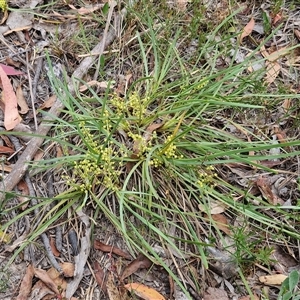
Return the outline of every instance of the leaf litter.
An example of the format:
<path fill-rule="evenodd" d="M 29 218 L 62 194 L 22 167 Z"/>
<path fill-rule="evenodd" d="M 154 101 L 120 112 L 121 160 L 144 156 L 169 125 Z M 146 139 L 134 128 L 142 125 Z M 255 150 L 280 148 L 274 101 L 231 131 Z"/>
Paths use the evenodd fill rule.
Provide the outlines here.
<path fill-rule="evenodd" d="M 270 173 L 259 170 L 254 166 L 245 165 L 233 166 L 225 163 L 218 171 L 225 181 L 230 181 L 240 188 L 247 188 L 247 192 L 267 201 L 270 205 L 281 206 L 296 199 L 297 193 L 292 197 L 289 191 L 295 190 L 297 183 L 293 178 L 289 178 L 289 170 L 278 179 Z M 2 85 L 2 107 L 4 112 L 3 123 L 6 130 L 14 130 L 24 122 L 32 125 L 33 115 L 33 110 L 28 100 L 30 92 L 24 83 L 25 73 L 8 66 L 0 64 L 0 74 Z M 16 14 L 12 11 L 8 13 L 7 24 L 9 28 L 3 33 L 4 38 L 1 43 L 8 44 L 6 61 L 11 60 L 10 64 L 23 70 L 33 68 L 28 62 L 25 52 L 19 55 L 21 65 L 11 58 L 15 58 L 17 45 L 10 40 L 11 35 L 17 36 L 20 43 L 25 42 L 31 45 L 44 47 L 49 45 L 48 37 L 52 29 L 43 22 L 35 23 L 31 14 Z M 166 299 L 159 292 L 158 286 L 166 286 L 162 279 L 160 284 L 153 281 L 151 287 L 145 285 L 139 282 L 128 282 L 123 287 L 116 283 L 112 268 L 114 264 L 106 266 L 103 262 L 94 262 L 93 269 L 97 282 L 103 292 L 108 294 L 110 299 L 130 299 L 129 294 L 124 291 L 124 287 L 134 292 L 143 299 Z M 218 262 L 209 270 L 215 279 L 209 283 L 207 271 L 201 273 L 201 279 L 211 285 L 206 288 L 202 299 L 229 299 L 229 292 L 219 284 L 221 278 L 230 280 L 237 273 L 236 264 L 232 264 L 233 256 L 227 253 L 223 244 L 217 241 L 214 247 L 206 247 L 212 259 Z M 284 78 L 285 61 L 292 50 L 283 43 L 275 46 L 267 42 L 265 50 L 260 53 L 266 60 L 264 82 L 271 87 L 278 81 Z M 32 290 L 32 283 L 33 273 L 42 280 L 38 285 L 44 285 L 44 291 L 39 293 L 61 295 L 60 286 L 67 290 L 66 281 L 54 282 L 60 276 L 52 269 L 56 275 L 50 275 L 44 270 L 34 267 L 30 264 L 20 286 L 18 299 L 27 299 Z M 254 142 L 259 134 L 263 139 L 270 134 L 276 135 L 279 142 L 284 144 L 291 136 L 291 130 L 285 136 L 267 127 L 273 117 L 263 119 L 257 116 L 257 123 L 241 113 L 234 116 L 240 124 L 240 128 L 246 127 L 247 131 L 239 130 L 238 137 L 244 135 L 246 140 Z M 135 273 L 141 269 L 158 274 L 157 266 L 153 267 L 150 259 L 140 254 L 137 258 L 124 267 L 125 262 L 120 261 L 123 271 L 117 274 L 122 281 L 136 279 Z M 57 18 L 57 22 L 62 24 L 66 21 L 75 20 L 78 14 L 88 19 L 81 19 L 89 23 L 89 17 L 92 13 L 98 13 L 106 5 L 95 4 L 84 7 L 70 5 L 72 10 L 67 13 L 58 13 L 60 6 L 54 8 L 52 17 Z M 210 217 L 214 222 L 216 229 L 220 230 L 224 235 L 233 235 L 229 207 L 213 202 L 210 208 Z M 57 99 L 50 88 L 50 84 L 45 73 L 41 77 L 39 86 L 32 86 L 37 96 L 34 104 L 41 109 L 47 110 L 53 106 Z M 71 288 L 69 287 L 69 297 L 75 293 L 82 280 L 87 269 L 85 264 L 89 257 L 90 245 L 86 243 L 76 259 L 76 271 L 69 273 L 68 277 L 76 277 Z M 120 248 L 95 240 L 94 248 L 104 253 L 95 255 L 102 257 L 112 255 L 131 260 L 132 255 L 127 253 L 128 249 L 124 243 L 118 241 Z M 241 32 L 237 39 L 241 45 L 251 46 L 253 40 L 257 39 L 255 28 L 261 25 L 259 19 L 251 17 L 250 21 L 240 28 Z M 279 271 L 286 274 L 262 275 L 258 277 L 260 282 L 267 285 L 280 285 L 289 272 L 289 268 L 297 266 L 297 259 L 292 266 L 287 267 Z M 219 22 L 228 16 L 228 3 L 219 0 L 214 10 L 213 4 L 207 4 L 206 18 L 210 15 L 219 15 L 214 21 Z M 288 120 L 286 124 L 283 116 L 298 105 L 290 99 L 281 104 L 283 111 L 278 110 L 274 115 L 277 124 L 288 129 Z M 72 49 L 62 42 L 55 51 L 61 51 L 64 57 L 72 57 L 65 63 L 71 68 L 78 63 L 78 57 L 84 52 L 74 53 Z M 108 81 L 97 81 L 87 75 L 88 90 L 84 84 L 79 91 L 88 93 L 94 89 L 99 91 L 105 89 L 108 85 Z M 142 136 L 147 143 L 151 138 L 154 132 L 166 124 L 162 122 L 149 124 Z M 266 155 L 265 164 L 268 168 L 279 167 L 279 173 L 289 162 L 269 160 Z M 52 27 L 61 35 L 67 37 L 73 29 L 70 24 L 64 24 L 65 30 L 61 25 Z M 180 265 L 194 262 L 189 248 L 188 256 L 176 256 L 176 263 Z M 191 4 L 187 1 L 176 1 L 174 6 L 180 12 L 184 14 Z M 88 242 L 89 224 L 83 222 L 86 227 L 81 229 L 81 243 Z M 278 13 L 273 16 L 270 24 L 275 27 L 281 22 L 285 22 L 283 16 Z M 8 146 L 3 137 L 4 145 L 0 145 L 3 154 L 14 154 L 15 148 Z M 8 76 L 23 76 L 19 84 L 15 90 Z M 48 155 L 57 146 L 54 141 L 41 155 Z M 27 236 L 26 230 L 23 237 L 22 232 L 13 238 L 21 244 Z M 276 258 L 278 263 L 288 260 L 289 255 L 283 252 L 280 258 Z M 6 172 L 10 172 L 10 162 L 6 162 L 2 169 Z M 137 155 L 138 141 L 133 144 L 133 155 Z M 19 184 L 19 189 L 27 196 L 29 191 Z M 194 286 L 195 300 L 201 293 Z M 127 83 L 118 94 L 126 94 Z M 45 44 L 39 44 L 36 38 L 38 34 L 38 39 L 44 39 Z M 199 213 L 205 212 L 206 208 L 198 206 Z M 15 5 L 20 9 L 24 8 L 21 1 Z M 43 258 L 43 263 L 48 269 L 47 259 Z M 260 202 L 252 201 L 253 205 L 259 206 Z M 229 266 L 233 266 L 233 271 L 226 271 Z M 271 240 L 271 245 L 275 250 L 276 244 Z M 39 27 L 34 36 L 32 29 Z M 203 223 L 209 222 L 204 214 Z M 297 29 L 292 32 L 299 38 Z M 22 146 L 26 148 L 26 144 L 20 139 Z M 262 124 L 255 128 L 252 123 Z M 103 232 L 103 241 L 108 238 Z M 43 117 L 39 116 L 39 122 L 43 122 Z M 163 294 L 167 295 L 167 289 L 163 289 Z M 241 55 L 239 59 L 243 60 L 246 56 Z M 46 187 L 45 181 L 39 182 Z M 233 195 L 240 201 L 239 195 Z M 3 241 L 9 244 L 9 238 Z M 249 21 L 249 14 L 244 13 Z M 130 73 L 130 78 L 137 75 Z M 57 257 L 63 253 L 56 252 Z M 51 248 L 55 252 L 54 243 Z M 171 236 L 177 236 L 175 231 Z M 279 267 L 272 266 L 278 271 Z M 244 294 L 244 298 L 250 297 Z M 251 154 L 256 155 L 254 150 Z M 278 149 L 282 151 L 279 144 Z M 127 170 L 131 171 L 132 166 Z M 171 261 L 170 266 L 174 267 Z M 107 260 L 112 262 L 111 258 Z M 37 0 L 34 5 L 38 4 Z"/>
<path fill-rule="evenodd" d="M 1 100 L 4 105 L 4 125 L 6 129 L 7 130 L 11 130 L 15 128 L 21 121 L 21 118 L 18 111 L 17 104 L 17 98 L 13 88 L 7 75 L 5 70 L 4 70 L 2 66 L 0 66 L 0 75 L 1 85 L 3 90 L 2 94 L 2 98 Z"/>

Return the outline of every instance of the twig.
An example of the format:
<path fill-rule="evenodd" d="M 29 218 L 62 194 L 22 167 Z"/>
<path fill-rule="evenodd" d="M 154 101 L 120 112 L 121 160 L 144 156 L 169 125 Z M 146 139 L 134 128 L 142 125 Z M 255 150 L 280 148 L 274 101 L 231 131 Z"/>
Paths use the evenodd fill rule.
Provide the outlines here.
<path fill-rule="evenodd" d="M 27 68 L 29 87 L 30 93 L 31 103 L 33 114 L 35 126 L 35 130 L 39 129 L 38 128 L 38 124 L 37 121 L 35 105 L 36 101 L 36 94 L 38 79 L 39 79 L 42 68 L 43 62 L 43 57 L 39 57 L 37 60 L 37 66 L 35 72 L 35 74 L 33 80 L 31 80 L 30 72 Z M 26 60 L 28 63 L 28 55 L 26 52 Z"/>
<path fill-rule="evenodd" d="M 117 4 L 115 1 L 111 1 L 107 19 L 106 22 L 106 24 L 103 35 L 102 39 L 105 43 L 105 41 L 107 37 L 108 31 L 110 24 L 114 8 Z M 103 53 L 104 49 L 104 42 L 99 50 L 99 57 L 97 67 L 94 76 L 93 80 L 97 80 L 99 72 L 100 66 L 101 57 Z"/>
<path fill-rule="evenodd" d="M 62 225 L 58 224 L 59 225 L 55 226 L 55 244 L 56 248 L 60 253 L 62 250 Z M 54 180 L 53 181 L 53 176 L 52 172 L 49 172 L 48 174 L 47 183 L 48 197 L 50 198 L 54 198 L 55 193 L 54 192 L 54 188 L 53 184 Z M 57 201 L 53 202 L 52 203 L 52 207 L 56 206 L 55 205 L 55 202 L 57 203 Z"/>
<path fill-rule="evenodd" d="M 32 159 L 38 148 L 43 144 L 44 138 L 50 130 L 51 126 L 47 122 L 52 120 L 59 115 L 64 106 L 63 102 L 58 98 L 49 111 L 49 115 L 44 118 L 45 122 L 40 125 L 36 133 L 39 136 L 33 137 L 13 168 L 9 175 L 6 177 L 3 183 L 4 185 L 4 190 L 0 192 L 0 201 L 3 201 L 5 197 L 5 193 L 11 191 L 21 179 L 25 173 L 28 168 L 28 164 Z M 81 79 L 87 72 L 95 60 L 95 57 L 87 57 L 82 61 L 78 67 L 73 73 L 72 78 L 77 79 Z M 103 46 L 106 47 L 112 43 L 116 36 L 116 31 L 112 26 L 108 32 L 106 40 L 102 40 L 92 51 L 94 53 L 100 52 L 100 51 Z M 71 94 L 74 94 L 75 90 L 71 79 L 68 85 L 68 88 Z M 120 13 L 116 18 L 121 19 L 126 15 L 126 9 L 123 9 Z M 42 135 L 43 137 L 37 137 Z"/>
<path fill-rule="evenodd" d="M 25 176 L 25 181 L 27 185 L 29 192 L 30 197 L 31 195 L 31 203 L 32 207 L 35 207 L 34 209 L 34 211 L 35 217 L 39 218 L 43 217 L 40 214 L 40 209 L 34 206 L 36 206 L 38 203 L 36 199 L 36 195 L 35 190 L 32 183 L 30 178 L 27 172 Z M 39 220 L 36 220 L 35 224 L 39 224 Z"/>
<path fill-rule="evenodd" d="M 33 92 L 32 86 L 32 82 L 30 72 L 28 68 L 27 71 L 29 87 L 31 102 L 32 109 L 34 121 L 35 128 L 36 132 L 38 129 L 38 125 L 36 113 L 35 104 L 35 96 Z M 28 53 L 26 53 L 26 58 L 27 64 L 29 64 L 28 55 Z"/>
<path fill-rule="evenodd" d="M 78 245 L 78 241 L 77 234 L 74 229 L 71 229 L 68 233 L 68 237 L 70 245 L 71 244 L 73 251 L 73 255 L 76 256 L 79 254 Z"/>
<path fill-rule="evenodd" d="M 62 250 L 62 230 L 61 225 L 59 225 L 55 227 L 55 245 L 58 251 L 61 252 Z"/>
<path fill-rule="evenodd" d="M 58 263 L 52 251 L 48 236 L 47 237 L 46 233 L 42 233 L 41 236 L 41 238 L 43 242 L 45 250 L 46 250 L 47 256 L 49 260 L 52 265 L 58 272 L 62 274 L 63 272 L 62 268 L 61 267 Z"/>
<path fill-rule="evenodd" d="M 36 93 L 38 82 L 42 68 L 43 64 L 43 58 L 42 56 L 38 58 L 37 59 L 37 63 L 35 71 L 35 73 L 32 83 L 32 92 L 34 96 L 35 97 L 36 97 Z"/>
<path fill-rule="evenodd" d="M 90 252 L 91 246 L 91 242 L 90 238 L 91 232 L 91 228 L 90 224 L 89 217 L 80 210 L 75 211 L 79 217 L 84 224 L 85 226 L 85 234 L 80 240 L 81 248 L 78 255 L 74 256 L 75 268 L 74 277 L 68 284 L 66 291 L 66 298 L 69 299 L 71 298 L 77 289 L 82 279 L 84 272 L 84 268 L 86 264 Z"/>

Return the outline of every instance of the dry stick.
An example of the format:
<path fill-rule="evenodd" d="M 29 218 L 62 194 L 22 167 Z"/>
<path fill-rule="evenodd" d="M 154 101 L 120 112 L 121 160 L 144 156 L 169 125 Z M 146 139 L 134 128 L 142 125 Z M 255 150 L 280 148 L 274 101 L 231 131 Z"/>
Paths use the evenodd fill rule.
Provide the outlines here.
<path fill-rule="evenodd" d="M 46 233 L 42 233 L 41 236 L 41 238 L 43 242 L 45 251 L 46 251 L 47 255 L 48 258 L 54 268 L 61 274 L 63 274 L 63 272 L 62 268 L 57 261 L 53 253 L 50 243 L 49 239 Z"/>
<path fill-rule="evenodd" d="M 3 183 L 4 187 L 4 191 L 0 191 L 0 201 L 3 201 L 5 197 L 5 192 L 11 191 L 18 183 L 24 175 L 28 167 L 28 162 L 30 162 L 38 149 L 42 144 L 46 135 L 49 131 L 51 127 L 47 122 L 52 120 L 59 115 L 64 106 L 63 102 L 57 98 L 56 102 L 53 105 L 49 111 L 49 116 L 45 116 L 44 121 L 46 121 L 45 123 L 41 123 L 36 133 L 38 135 L 44 137 L 33 137 L 20 157 L 10 173 L 5 179 Z M 87 57 L 82 61 L 78 67 L 73 73 L 72 78 L 77 79 L 81 79 L 86 73 L 94 62 L 96 57 Z M 92 51 L 92 53 L 98 53 L 102 48 L 104 42 L 104 47 L 106 47 L 112 43 L 116 36 L 116 32 L 114 28 L 111 27 L 108 33 L 105 42 L 103 39 Z M 74 94 L 74 87 L 71 79 L 69 85 L 68 83 L 68 88 L 71 94 Z M 116 18 L 120 19 L 125 16 L 127 10 L 123 9 L 120 14 Z"/>
<path fill-rule="evenodd" d="M 35 106 L 35 95 L 33 94 L 32 83 L 30 72 L 28 68 L 27 69 L 28 81 L 30 93 L 31 104 L 33 115 L 35 128 L 36 132 L 38 130 L 38 126 L 37 117 Z M 29 65 L 28 53 L 26 53 L 26 57 L 27 65 Z"/>
<path fill-rule="evenodd" d="M 36 97 L 36 93 L 39 77 L 40 79 L 40 74 L 42 69 L 43 63 L 43 57 L 41 56 L 42 57 L 38 57 L 37 60 L 36 66 L 35 73 L 32 83 L 32 90 L 34 97 Z"/>
<path fill-rule="evenodd" d="M 118 4 L 114 1 L 111 1 L 111 6 L 110 6 L 107 19 L 106 24 L 102 38 L 103 41 L 105 41 L 107 37 L 108 31 L 112 17 L 112 16 L 114 9 L 114 7 Z M 103 54 L 104 48 L 104 44 L 102 44 L 102 46 L 100 49 L 99 53 L 99 57 L 97 66 L 95 74 L 93 79 L 96 81 L 98 77 L 100 66 L 101 57 Z"/>
<path fill-rule="evenodd" d="M 35 70 L 35 73 L 34 78 L 32 81 L 31 78 L 30 72 L 27 68 L 28 77 L 29 87 L 31 102 L 31 103 L 34 119 L 35 124 L 35 128 L 37 131 L 38 127 L 37 120 L 37 116 L 35 107 L 36 99 L 36 93 L 38 81 L 42 69 L 43 61 L 43 57 L 39 57 L 37 60 L 37 66 Z M 26 55 L 26 61 L 29 61 L 27 52 Z"/>
<path fill-rule="evenodd" d="M 73 209 L 77 211 L 76 212 L 81 221 L 85 226 L 85 234 L 82 238 L 81 236 L 80 242 L 81 248 L 78 255 L 74 256 L 75 267 L 74 276 L 72 280 L 68 282 L 67 289 L 66 288 L 65 298 L 70 299 L 78 288 L 80 282 L 81 282 L 84 272 L 86 263 L 89 256 L 90 251 L 91 247 L 91 241 L 90 237 L 91 233 L 91 229 L 89 217 L 76 207 Z"/>
<path fill-rule="evenodd" d="M 78 245 L 78 239 L 77 234 L 74 229 L 71 229 L 68 233 L 68 239 L 73 251 L 73 255 L 76 256 L 79 254 Z"/>

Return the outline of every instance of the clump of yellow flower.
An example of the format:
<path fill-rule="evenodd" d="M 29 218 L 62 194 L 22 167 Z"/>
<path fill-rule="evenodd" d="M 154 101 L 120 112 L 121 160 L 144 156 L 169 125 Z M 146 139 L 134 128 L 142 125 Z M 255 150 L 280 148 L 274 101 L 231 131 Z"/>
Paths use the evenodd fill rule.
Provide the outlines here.
<path fill-rule="evenodd" d="M 149 98 L 147 97 L 141 98 L 137 92 L 133 92 L 133 93 L 129 95 L 127 99 L 126 98 L 122 98 L 114 94 L 110 100 L 110 102 L 114 108 L 117 116 L 121 116 L 125 114 L 127 116 L 132 116 L 140 119 L 145 115 L 147 108 L 147 104 L 149 100 Z"/>
<path fill-rule="evenodd" d="M 79 127 L 86 141 L 89 145 L 89 146 L 95 153 L 100 154 L 99 149 L 99 145 L 97 141 L 95 141 L 93 136 L 88 128 L 87 126 L 86 128 L 86 123 L 85 121 L 81 121 L 79 124 Z"/>
<path fill-rule="evenodd" d="M 104 128 L 107 132 L 111 132 L 110 131 L 112 127 L 112 123 L 110 119 L 110 114 L 108 110 L 106 109 L 105 109 L 102 114 L 103 129 Z"/>
<path fill-rule="evenodd" d="M 156 168 L 157 168 L 162 165 L 162 161 L 157 158 L 153 158 L 150 162 L 150 165 Z"/>
<path fill-rule="evenodd" d="M 174 159 L 183 158 L 183 155 L 178 155 L 176 150 L 178 149 L 174 143 L 174 139 L 173 135 L 168 135 L 170 136 L 167 136 L 164 142 L 163 148 L 157 153 L 157 157 L 154 157 L 150 162 L 150 164 L 154 167 L 158 167 L 162 165 L 162 159 L 158 159 L 164 157 L 168 159 Z"/>
<path fill-rule="evenodd" d="M 120 117 L 121 116 L 127 111 L 127 107 L 124 99 L 120 97 L 116 96 L 118 95 L 113 95 L 113 96 L 110 100 L 110 102 L 115 109 L 115 111 L 116 115 Z"/>
<path fill-rule="evenodd" d="M 203 187 L 206 185 L 214 186 L 215 184 L 215 178 L 217 178 L 217 173 L 213 171 L 215 171 L 215 170 L 214 166 L 208 166 L 203 170 L 199 170 L 198 173 L 198 179 L 197 183 L 201 189 Z"/>
<path fill-rule="evenodd" d="M 0 0 L 0 8 L 4 13 L 7 9 L 7 1 L 5 0 Z"/>
<path fill-rule="evenodd" d="M 97 184 L 101 184 L 112 190 L 117 190 L 119 181 L 119 177 L 121 173 L 119 166 L 115 158 L 120 156 L 121 151 L 115 151 L 110 144 L 100 146 L 98 141 L 94 140 L 93 136 L 90 131 L 85 125 L 83 120 L 79 125 L 81 131 L 85 138 L 85 142 L 89 145 L 89 149 L 86 154 L 84 159 L 74 162 L 73 174 L 72 178 L 67 176 L 65 177 L 67 184 L 83 192 L 92 189 Z"/>
<path fill-rule="evenodd" d="M 174 145 L 173 138 L 173 137 L 171 134 L 169 137 L 168 135 L 164 143 L 165 145 L 161 151 L 161 154 L 166 156 L 168 158 L 178 158 L 178 156 L 176 154 L 176 145 Z"/>
<path fill-rule="evenodd" d="M 207 85 L 209 81 L 207 79 L 205 79 L 201 81 L 195 86 L 196 91 L 197 90 L 201 90 Z"/>

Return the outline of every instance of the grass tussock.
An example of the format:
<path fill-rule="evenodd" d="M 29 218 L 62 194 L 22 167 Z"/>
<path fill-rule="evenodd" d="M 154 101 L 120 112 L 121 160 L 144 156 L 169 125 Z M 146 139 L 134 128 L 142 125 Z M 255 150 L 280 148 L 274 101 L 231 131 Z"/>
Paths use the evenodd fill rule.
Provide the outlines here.
<path fill-rule="evenodd" d="M 161 13 L 156 13 L 154 3 L 141 2 L 129 10 L 129 21 L 124 30 L 126 38 L 118 52 L 110 52 L 100 58 L 98 81 L 107 83 L 107 89 L 97 89 L 73 78 L 76 89 L 76 96 L 71 95 L 64 83 L 53 79 L 52 85 L 65 107 L 62 117 L 55 120 L 53 135 L 47 139 L 61 150 L 62 154 L 39 163 L 39 171 L 52 169 L 61 179 L 60 185 L 65 185 L 65 190 L 55 197 L 56 203 L 43 217 L 38 226 L 34 228 L 29 242 L 72 207 L 83 208 L 91 212 L 91 217 L 94 221 L 100 216 L 106 218 L 122 236 L 132 254 L 142 252 L 164 268 L 188 296 L 187 288 L 174 268 L 170 268 L 155 249 L 154 245 L 158 245 L 189 265 L 187 255 L 206 269 L 210 266 L 209 246 L 216 245 L 228 251 L 239 268 L 242 280 L 249 291 L 245 277 L 254 263 L 270 266 L 272 249 L 268 244 L 268 239 L 292 243 L 299 238 L 297 206 L 291 210 L 288 206 L 273 204 L 256 192 L 256 180 L 261 176 L 278 174 L 285 168 L 274 164 L 279 160 L 292 160 L 300 154 L 298 136 L 292 137 L 275 144 L 265 124 L 270 121 L 279 104 L 292 97 L 290 92 L 272 87 L 263 82 L 264 71 L 249 72 L 249 64 L 265 62 L 263 58 L 258 59 L 261 43 L 243 61 L 237 62 L 240 45 L 232 41 L 237 41 L 237 33 L 228 30 L 235 22 L 238 11 L 227 16 L 216 26 L 212 26 L 196 40 L 197 33 L 205 27 L 199 20 L 204 15 L 195 12 L 188 21 L 165 5 Z M 287 111 L 279 116 L 281 121 L 288 119 L 293 123 L 290 128 L 297 128 L 297 119 L 288 116 L 297 112 Z M 239 172 L 248 176 L 242 183 L 235 180 L 232 175 L 233 169 L 237 177 Z M 215 207 L 219 207 L 224 218 L 218 219 L 213 211 Z M 80 92 L 80 86 L 86 86 L 86 92 Z M 124 75 L 112 78 L 112 73 Z M 22 214 L 30 213 L 31 207 Z M 200 289 L 194 278 L 196 289 Z M 264 43 L 271 39 L 271 34 Z M 45 199 L 44 206 L 50 199 Z"/>

